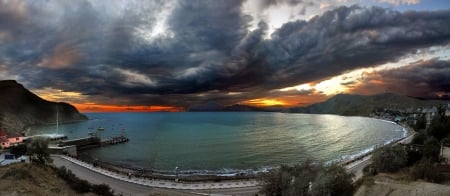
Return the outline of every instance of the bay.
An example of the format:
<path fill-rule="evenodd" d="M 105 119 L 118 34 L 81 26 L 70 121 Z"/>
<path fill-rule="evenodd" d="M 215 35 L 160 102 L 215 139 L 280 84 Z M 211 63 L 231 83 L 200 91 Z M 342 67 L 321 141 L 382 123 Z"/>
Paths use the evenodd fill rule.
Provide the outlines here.
<path fill-rule="evenodd" d="M 326 162 L 348 158 L 371 150 L 375 147 L 402 137 L 406 134 L 404 129 L 399 125 L 385 121 L 362 117 L 347 117 L 332 115 L 293 114 L 281 113 L 245 112 L 184 112 L 170 113 L 163 112 L 159 113 L 86 113 L 90 121 L 60 125 L 58 130 L 53 126 L 33 127 L 31 134 L 54 133 L 58 132 L 67 135 L 69 139 L 82 137 L 86 137 L 90 131 L 97 132 L 103 139 L 125 133 L 131 140 L 127 143 L 93 149 L 86 152 L 91 156 L 106 161 L 118 164 L 123 164 L 141 168 L 150 168 L 165 171 L 172 171 L 176 166 L 181 171 L 215 172 L 222 173 L 250 170 L 254 171 L 277 166 L 281 164 L 293 164 L 309 159 Z M 101 126 L 105 131 L 96 131 Z"/>

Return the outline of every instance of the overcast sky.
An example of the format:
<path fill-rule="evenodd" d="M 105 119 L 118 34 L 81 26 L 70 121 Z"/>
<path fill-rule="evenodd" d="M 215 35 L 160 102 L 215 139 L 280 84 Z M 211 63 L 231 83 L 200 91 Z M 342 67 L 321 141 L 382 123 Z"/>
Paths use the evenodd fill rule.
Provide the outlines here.
<path fill-rule="evenodd" d="M 56 101 L 64 101 L 74 104 L 83 111 L 144 110 L 183 110 L 194 104 L 217 102 L 225 105 L 238 103 L 265 106 L 281 105 L 290 106 L 305 105 L 321 101 L 339 93 L 373 94 L 391 92 L 412 96 L 432 98 L 450 95 L 450 3 L 446 0 L 325 0 L 321 1 L 305 0 L 232 0 L 189 1 L 97 0 L 35 0 L 31 1 L 9 0 L 0 0 L 0 79 L 13 79 L 44 98 Z"/>

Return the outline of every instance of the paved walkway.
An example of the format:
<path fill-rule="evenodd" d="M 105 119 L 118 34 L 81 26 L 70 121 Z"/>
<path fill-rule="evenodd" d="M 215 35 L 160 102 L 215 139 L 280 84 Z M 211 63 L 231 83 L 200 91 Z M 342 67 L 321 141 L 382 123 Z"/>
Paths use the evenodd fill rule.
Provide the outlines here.
<path fill-rule="evenodd" d="M 344 166 L 347 170 L 347 171 L 355 173 L 354 182 L 363 176 L 363 168 L 372 163 L 372 159 L 371 161 L 373 151 L 356 160 Z M 395 142 L 395 143 L 400 144 L 410 144 L 412 141 L 416 133 L 413 131 L 411 131 L 409 127 L 405 127 L 408 131 L 408 135 L 402 138 Z"/>
<path fill-rule="evenodd" d="M 142 178 L 130 177 L 103 169 L 99 167 L 95 167 L 92 165 L 73 158 L 67 156 L 59 155 L 59 157 L 66 160 L 83 167 L 101 174 L 112 178 L 128 182 L 151 187 L 164 188 L 172 189 L 189 190 L 200 190 L 223 189 L 238 188 L 259 186 L 259 183 L 255 180 L 225 181 L 227 182 L 195 182 L 191 183 L 185 182 L 173 182 L 173 181 L 154 179 L 156 180 Z"/>

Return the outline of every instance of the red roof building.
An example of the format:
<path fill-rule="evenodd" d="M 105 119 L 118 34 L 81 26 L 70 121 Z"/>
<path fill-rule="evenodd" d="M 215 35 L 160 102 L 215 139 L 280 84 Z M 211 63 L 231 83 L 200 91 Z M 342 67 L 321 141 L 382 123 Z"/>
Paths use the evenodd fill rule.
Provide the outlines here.
<path fill-rule="evenodd" d="M 14 134 L 9 136 L 4 132 L 0 130 L 0 147 L 4 149 L 5 148 L 9 148 L 14 145 L 16 145 L 22 143 L 23 143 L 23 139 L 24 139 L 22 135 L 18 134 Z"/>
<path fill-rule="evenodd" d="M 2 138 L 6 138 L 7 137 L 6 133 L 2 130 L 0 128 L 0 140 Z"/>

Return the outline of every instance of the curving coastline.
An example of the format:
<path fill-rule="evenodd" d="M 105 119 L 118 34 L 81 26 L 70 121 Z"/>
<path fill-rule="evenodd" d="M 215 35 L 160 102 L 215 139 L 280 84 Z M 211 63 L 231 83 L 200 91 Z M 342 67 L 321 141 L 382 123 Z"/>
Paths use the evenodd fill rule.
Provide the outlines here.
<path fill-rule="evenodd" d="M 176 178 L 189 182 L 208 181 L 236 180 L 251 179 L 255 178 L 259 172 L 268 172 L 271 168 L 267 167 L 256 170 L 252 169 L 242 170 L 232 170 L 220 172 L 216 171 L 198 170 L 176 171 L 171 171 L 148 169 L 126 165 L 121 165 L 102 160 L 89 156 L 86 154 L 81 154 L 80 159 L 87 163 L 94 164 L 112 171 L 126 174 L 129 173 L 135 176 L 168 180 L 173 180 Z M 399 130 L 404 132 L 403 136 L 399 138 L 395 138 L 380 144 L 375 145 L 353 154 L 347 155 L 346 159 L 340 159 L 329 162 L 338 162 L 347 167 L 367 158 L 377 146 L 387 145 L 395 142 L 399 142 L 412 133 L 406 126 L 398 125 L 400 126 Z M 375 119 L 395 124 L 397 124 L 393 122 L 379 119 Z"/>
<path fill-rule="evenodd" d="M 177 178 L 178 180 L 171 179 L 149 178 L 151 177 L 138 176 L 128 173 L 120 173 L 103 168 L 99 167 L 96 165 L 84 162 L 74 158 L 62 155 L 53 155 L 52 158 L 62 159 L 70 162 L 79 166 L 90 170 L 108 177 L 127 182 L 141 185 L 145 186 L 162 188 L 173 189 L 201 190 L 220 189 L 242 188 L 245 187 L 256 187 L 260 186 L 259 182 L 255 179 L 235 180 L 229 180 L 225 182 L 217 181 L 206 181 L 188 182 Z M 56 166 L 66 166 L 59 161 L 61 160 L 57 160 Z"/>

